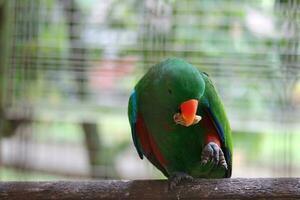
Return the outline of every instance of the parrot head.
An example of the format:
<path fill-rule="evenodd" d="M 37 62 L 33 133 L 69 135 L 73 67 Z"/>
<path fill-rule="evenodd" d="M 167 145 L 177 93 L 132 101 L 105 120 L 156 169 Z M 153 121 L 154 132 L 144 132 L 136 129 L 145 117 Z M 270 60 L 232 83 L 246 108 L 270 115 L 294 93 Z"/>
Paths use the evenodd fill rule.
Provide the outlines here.
<path fill-rule="evenodd" d="M 205 89 L 205 83 L 199 71 L 195 67 L 183 60 L 175 58 L 173 58 L 162 62 L 159 66 L 163 66 L 159 72 L 157 76 L 161 76 L 156 80 L 160 82 L 159 96 L 155 98 L 163 98 L 163 105 L 167 105 L 166 107 L 172 114 L 173 119 L 174 123 L 182 125 L 187 127 L 197 123 L 201 120 L 201 116 L 197 116 L 197 111 L 200 101 Z"/>

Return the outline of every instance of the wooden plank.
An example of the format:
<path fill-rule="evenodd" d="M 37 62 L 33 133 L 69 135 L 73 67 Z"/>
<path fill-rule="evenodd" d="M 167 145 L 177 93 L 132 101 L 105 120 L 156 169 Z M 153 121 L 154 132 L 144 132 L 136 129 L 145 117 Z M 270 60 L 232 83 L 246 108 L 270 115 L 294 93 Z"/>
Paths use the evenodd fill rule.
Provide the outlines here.
<path fill-rule="evenodd" d="M 196 179 L 190 182 L 183 183 L 174 190 L 169 191 L 167 180 L 144 180 L 122 181 L 107 180 L 93 181 L 77 181 L 39 182 L 0 182 L 0 200 L 9 199 L 11 200 L 20 199 L 42 200 L 47 199 L 132 199 L 140 200 L 141 199 L 300 199 L 300 178 L 261 178 L 255 179 L 234 178 L 230 179 Z"/>

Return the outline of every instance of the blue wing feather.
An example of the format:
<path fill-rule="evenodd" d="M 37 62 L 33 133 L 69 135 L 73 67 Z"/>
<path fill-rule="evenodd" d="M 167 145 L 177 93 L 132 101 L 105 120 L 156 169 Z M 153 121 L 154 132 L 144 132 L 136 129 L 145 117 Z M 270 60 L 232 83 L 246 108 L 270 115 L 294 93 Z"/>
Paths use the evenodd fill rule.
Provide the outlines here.
<path fill-rule="evenodd" d="M 220 99 L 214 86 L 208 75 L 202 72 L 201 74 L 205 81 L 205 88 L 204 99 L 203 97 L 201 104 L 202 102 L 207 109 L 206 110 L 206 111 L 212 120 L 217 131 L 221 141 L 221 147 L 228 165 L 228 170 L 225 176 L 226 177 L 230 177 L 231 175 L 232 163 L 232 146 L 231 133 L 230 126 L 225 113 L 224 108 L 222 105 L 221 99 Z M 215 106 L 211 108 L 210 104 Z"/>
<path fill-rule="evenodd" d="M 137 95 L 135 90 L 134 90 L 131 95 L 129 99 L 128 112 L 129 119 L 131 128 L 132 138 L 136 149 L 138 153 L 140 158 L 143 159 L 143 154 L 141 146 L 138 139 L 136 131 L 137 113 Z"/>
<path fill-rule="evenodd" d="M 224 153 L 224 155 L 226 159 L 230 164 L 231 165 L 231 154 L 230 150 L 226 147 L 225 142 L 224 130 L 222 126 L 217 118 L 212 111 L 208 105 L 207 109 L 208 113 L 212 119 L 213 122 L 217 130 L 217 132 L 221 140 L 222 149 Z M 231 175 L 231 166 L 230 166 L 228 171 L 227 172 L 225 176 L 228 177 L 232 176 Z"/>
<path fill-rule="evenodd" d="M 216 128 L 217 128 L 217 131 L 222 143 L 224 144 L 225 141 L 224 130 L 220 123 L 217 119 L 216 117 L 210 108 L 209 106 L 208 109 L 209 114 L 212 118 Z"/>

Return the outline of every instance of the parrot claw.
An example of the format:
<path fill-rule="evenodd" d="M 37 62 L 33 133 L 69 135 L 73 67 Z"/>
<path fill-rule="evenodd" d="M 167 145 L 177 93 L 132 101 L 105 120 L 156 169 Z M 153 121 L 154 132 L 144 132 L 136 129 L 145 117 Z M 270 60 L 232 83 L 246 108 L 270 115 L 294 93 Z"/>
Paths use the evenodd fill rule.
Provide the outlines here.
<path fill-rule="evenodd" d="M 215 165 L 219 165 L 225 168 L 225 169 L 229 169 L 228 168 L 224 155 L 224 154 L 222 150 L 216 143 L 212 142 L 209 142 L 204 148 L 202 152 L 201 160 L 201 164 L 206 164 L 209 162 L 207 161 L 212 161 Z"/>
<path fill-rule="evenodd" d="M 182 182 L 187 180 L 188 181 L 189 181 L 193 180 L 193 177 L 183 172 L 176 172 L 170 177 L 169 178 L 169 190 L 172 190 L 176 188 L 176 186 L 177 186 Z"/>
<path fill-rule="evenodd" d="M 228 169 L 228 167 L 226 161 L 224 157 L 224 156 L 223 154 L 223 158 L 220 158 L 220 162 L 219 162 L 221 166 L 222 167 L 226 169 L 227 171 Z"/>

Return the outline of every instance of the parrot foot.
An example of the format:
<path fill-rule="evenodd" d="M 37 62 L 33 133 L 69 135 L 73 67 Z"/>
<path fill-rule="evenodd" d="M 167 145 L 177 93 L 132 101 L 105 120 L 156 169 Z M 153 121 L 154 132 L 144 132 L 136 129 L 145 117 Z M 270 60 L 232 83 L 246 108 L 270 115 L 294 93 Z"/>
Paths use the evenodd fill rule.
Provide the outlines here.
<path fill-rule="evenodd" d="M 176 172 L 170 177 L 169 178 L 169 190 L 172 190 L 176 188 L 176 186 L 177 186 L 184 181 L 189 181 L 193 180 L 193 177 L 183 172 Z"/>
<path fill-rule="evenodd" d="M 228 168 L 224 155 L 223 151 L 222 150 L 216 143 L 212 142 L 209 142 L 204 148 L 202 152 L 201 159 L 201 164 L 205 164 L 209 161 L 212 161 L 215 165 L 219 165 L 227 170 Z"/>

